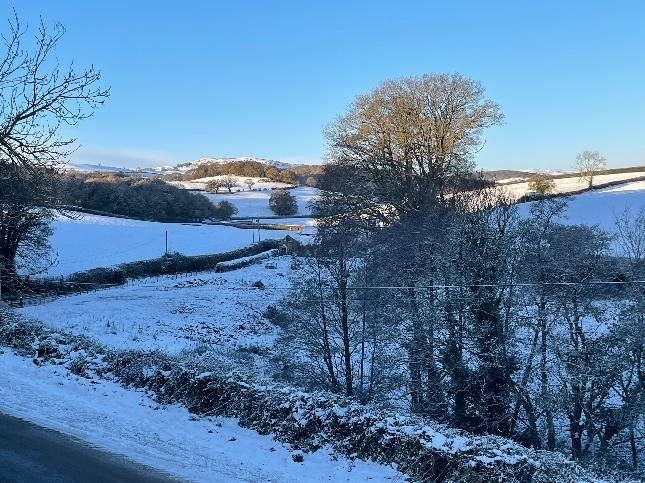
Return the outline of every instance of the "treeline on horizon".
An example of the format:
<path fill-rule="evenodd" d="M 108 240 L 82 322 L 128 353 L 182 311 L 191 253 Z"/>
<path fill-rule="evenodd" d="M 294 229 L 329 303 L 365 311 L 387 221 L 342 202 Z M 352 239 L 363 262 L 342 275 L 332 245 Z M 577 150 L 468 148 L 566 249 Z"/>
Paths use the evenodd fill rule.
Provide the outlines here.
<path fill-rule="evenodd" d="M 225 201 L 215 204 L 203 195 L 191 192 L 171 185 L 159 179 L 130 176 L 118 173 L 86 173 L 71 172 L 60 175 L 58 182 L 58 194 L 60 203 L 80 208 L 140 219 L 158 221 L 181 221 L 185 220 L 200 221 L 207 219 L 228 219 L 236 213 L 237 209 L 230 203 Z"/>
<path fill-rule="evenodd" d="M 209 177 L 227 175 L 254 178 L 266 178 L 274 181 L 297 185 L 306 185 L 314 186 L 323 170 L 323 165 L 304 165 L 291 167 L 284 169 L 256 161 L 231 161 L 233 162 L 222 163 L 202 164 L 182 175 L 171 175 L 166 177 L 166 179 L 177 179 L 188 181 Z"/>

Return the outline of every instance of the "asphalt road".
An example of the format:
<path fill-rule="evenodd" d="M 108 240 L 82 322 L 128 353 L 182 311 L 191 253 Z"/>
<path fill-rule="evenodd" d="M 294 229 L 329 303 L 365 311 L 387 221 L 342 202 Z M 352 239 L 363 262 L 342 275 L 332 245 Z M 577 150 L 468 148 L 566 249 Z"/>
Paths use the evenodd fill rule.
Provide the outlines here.
<path fill-rule="evenodd" d="M 140 482 L 144 483 L 176 481 L 150 468 L 132 463 L 119 456 L 103 452 L 65 435 L 4 414 L 0 414 L 0 482 L 37 482 L 41 483 L 60 482 L 90 482 L 94 483 L 111 482 Z"/>

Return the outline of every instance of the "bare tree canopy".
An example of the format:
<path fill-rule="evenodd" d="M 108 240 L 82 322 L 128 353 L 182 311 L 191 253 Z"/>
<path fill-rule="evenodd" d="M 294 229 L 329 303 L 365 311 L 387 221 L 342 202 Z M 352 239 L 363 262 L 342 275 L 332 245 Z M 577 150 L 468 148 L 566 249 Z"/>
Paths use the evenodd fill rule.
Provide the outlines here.
<path fill-rule="evenodd" d="M 222 178 L 221 179 L 222 186 L 227 188 L 228 192 L 231 193 L 233 188 L 237 186 L 236 178 L 232 176 L 228 175 L 227 175 Z"/>
<path fill-rule="evenodd" d="M 224 186 L 224 184 L 221 180 L 216 178 L 216 179 L 209 180 L 206 184 L 205 188 L 207 192 L 218 194 L 220 189 Z"/>
<path fill-rule="evenodd" d="M 593 179 L 595 175 L 606 167 L 606 158 L 602 156 L 599 152 L 586 150 L 577 155 L 575 163 L 575 168 L 579 173 L 582 179 L 588 182 L 588 186 L 590 189 L 593 185 Z"/>
<path fill-rule="evenodd" d="M 36 34 L 30 37 L 27 27 L 22 27 L 16 15 L 9 23 L 8 33 L 1 35 L 4 52 L 0 60 L 0 158 L 0 162 L 24 168 L 47 167 L 63 160 L 71 151 L 75 140 L 61 137 L 59 130 L 62 124 L 75 125 L 81 120 L 91 116 L 95 108 L 101 105 L 108 97 L 109 91 L 99 86 L 100 72 L 91 67 L 78 71 L 73 64 L 62 67 L 54 56 L 54 52 L 65 31 L 59 23 L 50 29 L 41 21 Z"/>
<path fill-rule="evenodd" d="M 472 171 L 472 157 L 482 146 L 483 129 L 503 122 L 503 116 L 497 104 L 488 99 L 482 86 L 477 82 L 458 74 L 431 74 L 384 82 L 370 93 L 358 97 L 345 114 L 326 129 L 331 159 L 337 163 L 347 164 L 368 174 L 374 183 L 373 195 L 377 203 L 388 202 L 400 213 L 418 209 L 429 199 L 441 198 L 453 181 L 465 172 Z"/>
<path fill-rule="evenodd" d="M 8 24 L 8 31 L 0 37 L 4 52 L 0 53 L 0 283 L 18 280 L 18 268 L 28 268 L 31 273 L 45 257 L 48 246 L 47 239 L 51 232 L 49 224 L 59 207 L 56 185 L 56 165 L 64 161 L 73 148 L 74 139 L 62 137 L 59 129 L 64 125 L 74 125 L 92 115 L 95 108 L 103 104 L 110 93 L 99 86 L 100 72 L 92 67 L 78 71 L 73 64 L 62 68 L 55 56 L 55 50 L 65 30 L 59 23 L 49 30 L 41 20 L 35 35 L 31 35 L 27 27 L 23 27 L 16 15 Z M 22 264 L 27 266 L 18 267 L 18 258 Z"/>

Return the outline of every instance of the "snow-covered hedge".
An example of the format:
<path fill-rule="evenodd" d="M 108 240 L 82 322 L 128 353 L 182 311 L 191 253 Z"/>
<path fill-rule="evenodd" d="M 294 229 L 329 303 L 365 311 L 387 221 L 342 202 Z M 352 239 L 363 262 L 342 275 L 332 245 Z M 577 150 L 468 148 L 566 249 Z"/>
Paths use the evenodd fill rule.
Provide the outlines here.
<path fill-rule="evenodd" d="M 238 418 L 241 425 L 274 437 L 306 452 L 328 445 L 345 456 L 372 460 L 384 464 L 393 464 L 401 471 L 420 481 L 500 481 L 553 482 L 594 481 L 591 476 L 560 454 L 530 450 L 504 438 L 488 436 L 475 436 L 465 432 L 357 404 L 344 398 L 329 394 L 302 392 L 292 387 L 254 382 L 239 374 L 223 374 L 207 367 L 196 359 L 182 359 L 157 352 L 111 351 L 86 338 L 64 334 L 26 320 L 0 308 L 0 346 L 8 346 L 20 353 L 33 357 L 35 363 L 61 362 L 77 374 L 95 374 L 114 379 L 124 385 L 149 390 L 161 403 L 181 403 L 194 413 Z"/>
<path fill-rule="evenodd" d="M 119 285 L 125 283 L 127 279 L 213 270 L 221 263 L 243 259 L 278 248 L 280 244 L 280 240 L 268 239 L 252 245 L 228 252 L 205 255 L 189 256 L 178 253 L 171 253 L 160 258 L 126 263 L 106 268 L 96 268 L 71 274 L 61 283 L 61 279 L 42 279 L 29 281 L 33 291 L 39 290 L 64 293 L 70 293 L 87 290 L 89 285 Z"/>
<path fill-rule="evenodd" d="M 239 269 L 260 262 L 260 261 L 277 255 L 279 250 L 275 249 L 272 249 L 267 251 L 252 255 L 228 261 L 219 262 L 215 268 L 215 272 L 224 272 Z"/>

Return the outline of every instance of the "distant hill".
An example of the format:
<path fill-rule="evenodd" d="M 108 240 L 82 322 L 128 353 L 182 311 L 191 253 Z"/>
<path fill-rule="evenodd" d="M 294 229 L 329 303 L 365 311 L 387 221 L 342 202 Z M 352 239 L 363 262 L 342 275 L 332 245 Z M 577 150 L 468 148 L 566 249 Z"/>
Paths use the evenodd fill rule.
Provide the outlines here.
<path fill-rule="evenodd" d="M 64 171 L 74 171 L 82 173 L 101 172 L 106 172 L 121 173 L 128 174 L 134 171 L 131 169 L 122 167 L 106 166 L 99 164 L 86 164 L 68 163 L 63 164 L 59 164 L 58 168 Z"/>
<path fill-rule="evenodd" d="M 485 179 L 489 181 L 502 181 L 510 179 L 514 179 L 520 180 L 527 179 L 533 174 L 529 171 L 511 170 L 493 170 L 491 171 L 484 171 L 483 174 Z"/>
<path fill-rule="evenodd" d="M 227 158 L 217 157 L 204 157 L 191 162 L 181 163 L 174 166 L 162 166 L 149 169 L 161 175 L 182 174 L 192 171 L 201 166 L 214 165 L 231 165 L 245 163 L 257 163 L 273 167 L 280 170 L 292 168 L 291 164 L 276 160 L 271 160 L 262 158 L 248 157 L 231 157 Z"/>

